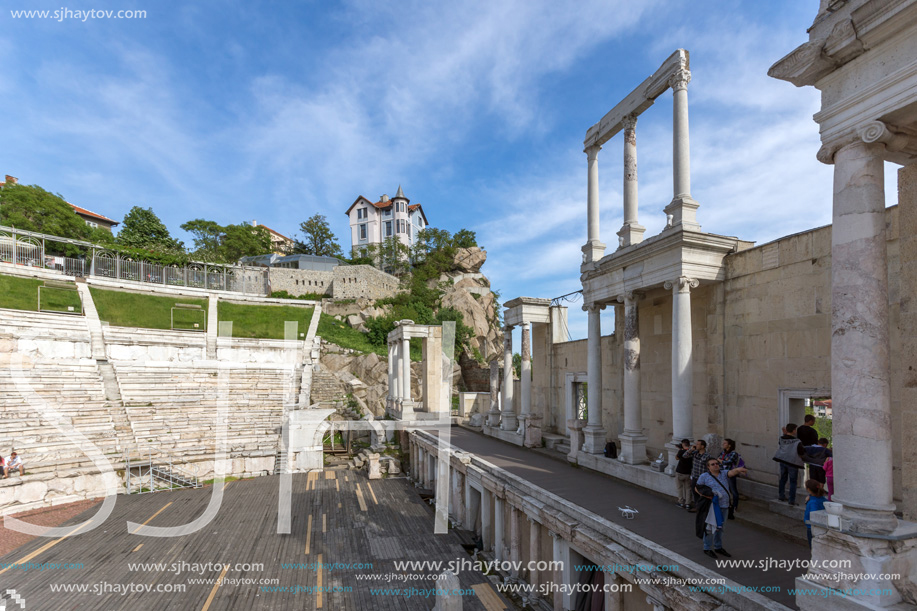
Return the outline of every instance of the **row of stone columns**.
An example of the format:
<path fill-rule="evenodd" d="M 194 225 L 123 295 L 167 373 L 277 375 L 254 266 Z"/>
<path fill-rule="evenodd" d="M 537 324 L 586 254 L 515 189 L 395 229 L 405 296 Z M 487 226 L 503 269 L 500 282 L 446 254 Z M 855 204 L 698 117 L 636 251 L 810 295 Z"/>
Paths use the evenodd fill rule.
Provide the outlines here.
<path fill-rule="evenodd" d="M 665 209 L 668 227 L 681 227 L 685 229 L 699 230 L 700 226 L 696 221 L 697 202 L 690 196 L 690 154 L 687 86 L 691 78 L 690 70 L 682 68 L 673 74 L 668 83 L 673 92 L 673 199 Z M 628 115 L 622 121 L 624 137 L 623 166 L 623 197 L 624 211 L 622 228 L 616 233 L 619 237 L 619 247 L 626 247 L 642 242 L 645 228 L 638 223 L 638 191 L 637 168 L 636 131 L 637 115 Z M 582 248 L 585 262 L 599 261 L 604 255 L 606 245 L 600 241 L 600 203 L 598 179 L 598 153 L 603 148 L 599 145 L 592 145 L 583 149 L 587 156 L 587 242 Z"/>
<path fill-rule="evenodd" d="M 693 439 L 693 342 L 691 324 L 691 306 L 690 291 L 699 285 L 699 280 L 682 276 L 664 284 L 665 290 L 672 290 L 673 300 L 672 323 L 672 442 L 668 444 L 669 456 L 667 473 L 674 474 L 675 455 L 683 438 Z M 624 430 L 620 437 L 621 447 L 620 460 L 629 464 L 641 464 L 646 462 L 646 438 L 644 434 L 641 409 L 640 348 L 638 306 L 639 293 L 628 292 L 617 299 L 624 305 L 624 339 L 623 378 Z M 587 369 L 588 392 L 587 423 L 583 430 L 585 453 L 600 454 L 604 449 L 606 433 L 602 420 L 602 398 L 601 311 L 605 306 L 601 304 L 590 304 L 583 307 L 588 314 Z"/>
<path fill-rule="evenodd" d="M 525 420 L 532 412 L 532 362 L 530 328 L 530 323 L 524 322 L 521 326 L 521 355 L 522 361 L 520 373 L 521 381 L 520 413 L 518 418 L 514 406 L 513 344 L 512 337 L 513 326 L 505 326 L 504 331 L 504 349 L 502 399 L 502 413 L 497 402 L 497 391 L 499 384 L 499 369 L 496 361 L 492 361 L 490 371 L 491 405 L 488 417 L 488 426 L 495 427 L 499 424 L 502 430 L 514 431 L 518 428 L 519 420 Z"/>
<path fill-rule="evenodd" d="M 480 535 L 486 552 L 492 552 L 496 561 L 513 563 L 509 578 L 513 580 L 524 580 L 531 585 L 550 582 L 571 584 L 575 582 L 572 549 L 569 542 L 560 534 L 546 527 L 540 514 L 544 509 L 537 509 L 522 497 L 501 487 L 491 488 L 485 481 L 480 482 L 480 499 L 478 507 L 473 502 L 472 483 L 469 474 L 455 467 L 450 459 L 448 475 L 452 497 L 449 504 L 454 524 L 475 532 L 478 514 L 480 517 Z M 431 474 L 440 472 L 430 467 L 437 459 L 437 448 L 426 449 L 411 436 L 410 452 L 412 464 L 411 473 L 417 485 L 433 490 L 436 482 L 431 479 Z M 610 611 L 623 611 L 624 602 L 620 592 L 607 592 L 605 596 L 605 608 Z M 550 599 L 555 610 L 572 609 L 573 596 L 557 592 Z M 542 530 L 547 530 L 552 539 L 550 559 L 542 555 Z M 550 560 L 555 561 L 554 570 L 540 571 L 535 563 Z M 528 557 L 523 557 L 523 542 L 528 539 Z M 659 610 L 666 609 L 657 601 L 647 600 Z M 471 459 L 460 458 L 467 466 Z M 612 574 L 608 574 L 609 579 L 616 579 Z"/>
<path fill-rule="evenodd" d="M 405 404 L 412 405 L 411 388 L 410 338 L 405 337 L 400 340 L 390 341 L 388 345 L 388 382 L 390 403 L 400 405 Z"/>

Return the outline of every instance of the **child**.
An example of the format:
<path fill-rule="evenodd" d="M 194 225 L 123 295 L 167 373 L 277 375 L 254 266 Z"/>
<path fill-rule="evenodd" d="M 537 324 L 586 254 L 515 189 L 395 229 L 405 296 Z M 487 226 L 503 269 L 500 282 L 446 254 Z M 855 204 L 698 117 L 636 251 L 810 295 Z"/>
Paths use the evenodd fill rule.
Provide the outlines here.
<path fill-rule="evenodd" d="M 827 458 L 823 467 L 826 475 L 827 491 L 828 493 L 827 500 L 831 502 L 834 489 L 833 462 L 833 457 Z"/>
<path fill-rule="evenodd" d="M 805 484 L 806 489 L 809 494 L 806 502 L 804 519 L 807 530 L 807 536 L 810 550 L 812 543 L 812 535 L 811 526 L 809 520 L 810 514 L 814 511 L 824 510 L 824 504 L 826 500 L 821 483 L 813 479 L 808 479 Z"/>

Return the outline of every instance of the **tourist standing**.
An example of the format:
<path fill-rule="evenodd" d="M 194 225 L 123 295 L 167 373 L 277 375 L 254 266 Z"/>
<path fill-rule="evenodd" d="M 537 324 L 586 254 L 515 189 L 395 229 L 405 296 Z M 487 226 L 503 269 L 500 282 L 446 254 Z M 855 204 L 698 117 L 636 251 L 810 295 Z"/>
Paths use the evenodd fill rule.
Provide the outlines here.
<path fill-rule="evenodd" d="M 719 458 L 722 470 L 728 473 L 738 467 L 744 467 L 744 462 L 736 450 L 736 444 L 734 440 L 726 438 L 722 444 L 722 452 Z M 732 502 L 729 508 L 728 515 L 728 519 L 734 519 L 734 512 L 738 506 L 737 476 L 730 476 L 728 479 L 732 498 Z"/>
<path fill-rule="evenodd" d="M 697 510 L 696 506 L 699 497 L 696 491 L 696 486 L 698 478 L 706 472 L 707 459 L 711 458 L 707 452 L 706 443 L 703 439 L 697 439 L 688 451 L 683 455 L 692 459 L 692 466 L 691 481 L 693 501 L 688 508 L 688 512 L 695 513 Z"/>
<path fill-rule="evenodd" d="M 717 458 L 709 458 L 706 464 L 707 472 L 701 475 L 697 481 L 696 490 L 698 497 L 703 501 L 698 503 L 698 515 L 696 519 L 696 533 L 703 538 L 704 554 L 716 560 L 717 554 L 727 557 L 732 557 L 723 547 L 722 538 L 724 527 L 723 513 L 731 506 L 731 493 L 729 489 L 729 477 L 735 477 L 748 471 L 744 468 L 735 468 L 730 471 L 722 470 L 720 462 Z"/>
<path fill-rule="evenodd" d="M 819 436 L 817 431 L 814 427 L 816 420 L 814 415 L 809 414 L 804 417 L 804 424 L 797 429 L 796 436 L 805 447 L 817 445 L 819 441 Z"/>
<path fill-rule="evenodd" d="M 678 500 L 677 505 L 682 508 L 689 508 L 693 499 L 693 488 L 691 480 L 692 474 L 693 460 L 691 456 L 686 456 L 686 454 L 691 448 L 689 439 L 682 439 L 681 446 L 676 455 L 678 462 L 675 470 L 678 495 Z"/>
<path fill-rule="evenodd" d="M 827 493 L 827 500 L 831 502 L 834 490 L 833 457 L 828 457 L 825 462 L 824 469 L 826 477 Z"/>
<path fill-rule="evenodd" d="M 827 438 L 820 438 L 817 445 L 806 446 L 805 448 L 809 470 L 810 478 L 816 480 L 822 484 L 826 484 L 826 474 L 823 466 L 826 460 L 834 455 L 828 446 L 829 442 Z"/>
<path fill-rule="evenodd" d="M 790 423 L 784 427 L 785 434 L 778 439 L 778 450 L 772 459 L 780 463 L 780 476 L 778 488 L 779 501 L 787 501 L 790 506 L 796 506 L 796 493 L 799 469 L 805 466 L 804 458 L 805 451 L 800 441 L 796 436 L 797 425 Z M 789 481 L 789 499 L 785 494 L 786 486 Z"/>
<path fill-rule="evenodd" d="M 809 548 L 811 549 L 812 545 L 812 533 L 810 521 L 810 514 L 814 511 L 818 511 L 826 509 L 824 505 L 826 500 L 821 482 L 813 479 L 808 479 L 805 484 L 806 489 L 809 495 L 806 501 L 804 520 L 806 525 Z"/>

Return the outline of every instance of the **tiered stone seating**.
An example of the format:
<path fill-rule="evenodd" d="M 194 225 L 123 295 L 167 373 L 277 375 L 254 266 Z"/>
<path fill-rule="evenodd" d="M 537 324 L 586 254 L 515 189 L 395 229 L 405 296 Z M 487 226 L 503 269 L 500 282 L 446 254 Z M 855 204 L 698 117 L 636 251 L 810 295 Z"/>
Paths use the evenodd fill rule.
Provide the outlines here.
<path fill-rule="evenodd" d="M 28 473 L 57 472 L 79 470 L 95 471 L 91 461 L 84 453 L 79 441 L 70 440 L 53 425 L 54 417 L 45 410 L 50 409 L 61 415 L 63 423 L 71 425 L 99 448 L 114 462 L 120 462 L 121 447 L 109 407 L 105 402 L 102 382 L 96 363 L 89 360 L 76 360 L 32 361 L 25 359 L 22 365 L 0 366 L 0 451 L 7 455 L 13 449 L 22 454 Z"/>
<path fill-rule="evenodd" d="M 221 371 L 211 364 L 115 362 L 123 400 L 139 446 L 148 445 L 181 461 L 211 458 L 215 449 L 218 402 L 221 398 L 228 402 L 227 447 L 231 457 L 268 455 L 276 452 L 281 431 L 284 401 L 295 402 L 292 386 L 296 373 L 289 368 L 270 366 L 235 367 Z"/>

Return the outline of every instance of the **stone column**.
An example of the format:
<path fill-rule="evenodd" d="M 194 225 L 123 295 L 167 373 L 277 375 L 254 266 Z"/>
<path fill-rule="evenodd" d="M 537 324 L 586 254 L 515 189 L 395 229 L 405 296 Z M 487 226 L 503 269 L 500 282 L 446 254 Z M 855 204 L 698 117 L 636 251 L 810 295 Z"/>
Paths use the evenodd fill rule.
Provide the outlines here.
<path fill-rule="evenodd" d="M 529 523 L 530 548 L 529 561 L 532 563 L 528 578 L 529 584 L 534 585 L 538 584 L 538 579 L 537 562 L 540 556 L 541 540 L 541 525 L 534 517 L 526 516 Z"/>
<path fill-rule="evenodd" d="M 402 367 L 400 343 L 395 340 L 392 343 L 392 353 L 394 357 L 393 374 L 394 391 L 393 402 L 397 404 L 400 404 L 402 397 L 402 384 L 401 375 Z"/>
<path fill-rule="evenodd" d="M 388 383 L 387 408 L 391 410 L 394 399 L 394 354 L 391 342 L 388 342 Z"/>
<path fill-rule="evenodd" d="M 487 416 L 487 420 L 486 424 L 490 427 L 497 427 L 500 423 L 500 410 L 498 397 L 500 392 L 499 367 L 498 359 L 494 358 L 490 363 L 490 408 Z"/>
<path fill-rule="evenodd" d="M 513 564 L 511 571 L 511 578 L 519 579 L 519 572 L 518 567 L 521 560 L 521 513 L 519 509 L 511 504 L 510 507 L 510 559 Z"/>
<path fill-rule="evenodd" d="M 832 246 L 832 325 L 831 372 L 836 470 L 834 501 L 844 504 L 845 516 L 855 524 L 854 530 L 861 532 L 889 532 L 897 526 L 893 503 L 891 420 L 889 381 L 890 370 L 889 349 L 887 266 L 883 153 L 886 146 L 857 141 L 835 152 Z"/>
<path fill-rule="evenodd" d="M 486 488 L 482 488 L 481 499 L 481 536 L 485 551 L 493 549 L 494 525 L 494 496 L 492 492 Z"/>
<path fill-rule="evenodd" d="M 637 117 L 633 115 L 627 115 L 622 121 L 624 128 L 624 173 L 623 186 L 624 218 L 622 228 L 618 231 L 619 241 L 619 247 L 625 247 L 642 242 L 645 228 L 638 223 L 638 193 L 636 139 L 635 129 L 637 121 Z"/>
<path fill-rule="evenodd" d="M 693 439 L 693 355 L 690 290 L 697 287 L 700 283 L 695 279 L 682 276 L 673 281 L 666 281 L 664 288 L 673 290 L 672 347 L 672 419 L 673 435 L 667 446 L 669 456 L 666 474 L 673 475 L 677 461 L 675 457 L 680 446 L 680 440 L 684 438 Z"/>
<path fill-rule="evenodd" d="M 412 401 L 411 390 L 411 367 L 409 338 L 404 336 L 401 343 L 402 347 L 402 399 L 404 403 L 410 405 Z"/>
<path fill-rule="evenodd" d="M 691 79 L 691 73 L 687 69 L 681 68 L 669 80 L 669 85 L 673 91 L 673 188 L 674 194 L 672 202 L 664 209 L 671 220 L 670 227 L 699 231 L 700 227 L 696 220 L 696 211 L 699 205 L 690 195 L 690 157 L 687 86 Z"/>
<path fill-rule="evenodd" d="M 501 497 L 494 496 L 494 556 L 497 561 L 501 561 L 505 560 L 504 553 L 504 542 L 505 538 L 504 527 L 504 501 Z"/>
<path fill-rule="evenodd" d="M 531 377 L 530 328 L 530 323 L 524 322 L 521 329 L 521 366 L 520 370 L 521 378 L 521 402 L 520 411 L 523 417 L 527 417 L 531 412 L 531 391 L 532 381 Z"/>
<path fill-rule="evenodd" d="M 621 449 L 620 460 L 628 464 L 642 464 L 646 462 L 646 437 L 643 432 L 641 408 L 640 364 L 640 346 L 637 295 L 632 292 L 628 292 L 617 300 L 624 303 L 624 364 L 623 387 L 624 415 L 624 430 L 620 437 Z"/>
<path fill-rule="evenodd" d="M 453 507 L 454 526 L 459 528 L 463 527 L 468 530 L 465 517 L 464 494 L 464 475 L 452 466 L 450 461 L 449 469 L 451 488 L 450 500 Z"/>
<path fill-rule="evenodd" d="M 599 220 L 600 216 L 597 156 L 602 146 L 590 146 L 583 151 L 587 154 L 588 169 L 587 174 L 587 217 L 588 221 L 587 242 L 582 248 L 584 255 L 584 262 L 588 263 L 601 259 L 605 251 L 605 244 L 600 241 L 600 233 Z"/>
<path fill-rule="evenodd" d="M 600 310 L 605 309 L 603 305 L 594 304 L 583 307 L 588 313 L 587 368 L 588 381 L 587 386 L 587 401 L 588 421 L 586 426 L 583 430 L 584 440 L 583 452 L 594 454 L 602 453 L 606 442 L 605 433 L 602 423 L 602 371 Z"/>
<path fill-rule="evenodd" d="M 553 578 L 554 583 L 559 584 L 572 584 L 572 566 L 570 560 L 570 552 L 569 545 L 558 532 L 548 531 L 553 540 L 553 558 L 555 568 Z M 553 602 L 555 611 L 563 611 L 572 608 L 571 602 L 573 598 L 569 592 L 565 593 L 558 590 L 554 594 Z"/>
<path fill-rule="evenodd" d="M 506 326 L 504 332 L 504 378 L 502 422 L 501 426 L 502 430 L 515 431 L 518 425 L 513 403 L 513 366 L 512 362 L 513 358 L 512 347 L 512 326 Z"/>

